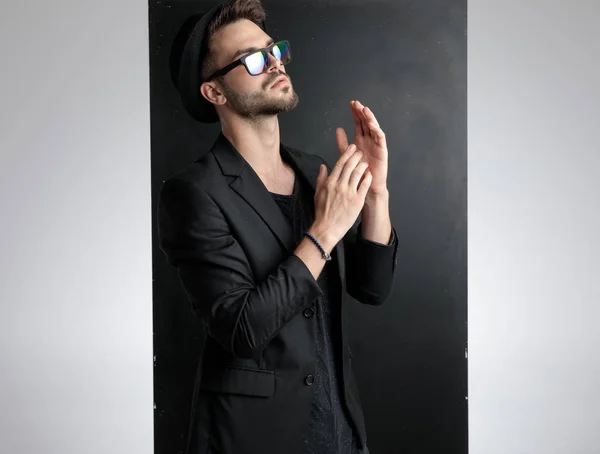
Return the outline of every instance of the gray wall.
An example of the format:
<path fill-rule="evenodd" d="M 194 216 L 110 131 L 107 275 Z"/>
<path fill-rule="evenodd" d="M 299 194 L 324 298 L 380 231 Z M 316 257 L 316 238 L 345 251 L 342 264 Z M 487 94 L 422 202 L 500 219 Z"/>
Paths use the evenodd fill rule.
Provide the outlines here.
<path fill-rule="evenodd" d="M 73 454 L 152 453 L 153 439 L 150 159 L 147 5 L 144 1 L 33 1 L 4 4 L 0 19 L 0 112 L 0 305 L 0 453 Z"/>
<path fill-rule="evenodd" d="M 469 409 L 471 453 L 478 454 L 527 454 L 532 453 L 597 454 L 600 450 L 600 327 L 600 239 L 600 88 L 600 32 L 598 26 L 600 4 L 595 0 L 561 1 L 475 1 L 469 2 L 469 88 L 468 92 L 469 164 Z"/>
<path fill-rule="evenodd" d="M 0 452 L 39 453 L 151 453 L 153 444 L 150 156 L 147 1 L 90 2 L 12 2 L 1 14 L 0 60 L 2 64 L 0 143 L 0 309 Z M 475 454 L 594 453 L 599 451 L 600 360 L 595 348 L 598 344 L 600 243 L 594 234 L 600 231 L 600 146 L 597 127 L 600 38 L 595 26 L 600 8 L 595 1 L 470 1 L 469 6 L 469 385 L 470 452 Z"/>

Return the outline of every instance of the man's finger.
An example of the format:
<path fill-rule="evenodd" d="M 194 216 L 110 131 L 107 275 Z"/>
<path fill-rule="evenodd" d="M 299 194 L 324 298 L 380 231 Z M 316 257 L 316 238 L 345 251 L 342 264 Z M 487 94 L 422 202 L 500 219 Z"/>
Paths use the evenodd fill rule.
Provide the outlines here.
<path fill-rule="evenodd" d="M 356 108 L 357 106 L 358 118 L 360 119 L 362 126 L 363 132 L 366 136 L 367 135 L 369 130 L 368 125 L 369 120 L 370 122 L 370 118 L 368 118 L 365 112 L 367 108 L 359 102 L 357 100 Z"/>
<path fill-rule="evenodd" d="M 336 129 L 336 141 L 337 145 L 340 155 L 341 155 L 345 152 L 348 147 L 348 141 L 347 136 L 344 129 L 340 127 Z"/>
<path fill-rule="evenodd" d="M 355 144 L 351 144 L 344 152 L 334 166 L 329 175 L 329 179 L 332 181 L 336 181 L 339 179 L 343 169 L 346 163 L 353 155 L 356 152 L 357 148 Z"/>
<path fill-rule="evenodd" d="M 365 117 L 366 127 L 370 132 L 370 136 L 375 140 L 378 145 L 383 146 L 386 144 L 385 135 L 380 126 L 373 112 L 369 108 L 365 106 L 362 111 L 363 116 Z"/>
<path fill-rule="evenodd" d="M 378 127 L 379 125 L 379 124 L 374 114 L 369 108 L 365 106 L 365 107 L 363 110 L 364 115 L 368 122 L 374 122 Z"/>
<path fill-rule="evenodd" d="M 362 122 L 360 118 L 360 115 L 358 111 L 358 105 L 359 105 L 358 101 L 351 101 L 351 109 L 353 117 L 354 123 L 354 127 L 355 143 L 357 137 L 366 135 L 363 129 Z"/>
<path fill-rule="evenodd" d="M 369 122 L 368 127 L 370 131 L 370 136 L 374 139 L 376 144 L 379 146 L 383 147 L 387 147 L 385 134 L 379 125 L 378 125 L 374 122 Z"/>

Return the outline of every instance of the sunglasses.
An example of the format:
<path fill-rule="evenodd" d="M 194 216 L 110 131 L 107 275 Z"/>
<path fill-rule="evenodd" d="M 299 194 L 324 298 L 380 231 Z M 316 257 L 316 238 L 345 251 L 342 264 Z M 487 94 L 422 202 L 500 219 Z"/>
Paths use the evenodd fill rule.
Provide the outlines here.
<path fill-rule="evenodd" d="M 276 58 L 281 60 L 282 64 L 288 64 L 291 60 L 291 53 L 289 41 L 279 41 L 265 48 L 259 49 L 243 56 L 230 64 L 212 74 L 212 75 L 205 80 L 209 81 L 216 77 L 224 75 L 233 69 L 240 65 L 244 65 L 250 75 L 255 76 L 267 72 L 269 65 L 268 53 L 272 54 Z"/>

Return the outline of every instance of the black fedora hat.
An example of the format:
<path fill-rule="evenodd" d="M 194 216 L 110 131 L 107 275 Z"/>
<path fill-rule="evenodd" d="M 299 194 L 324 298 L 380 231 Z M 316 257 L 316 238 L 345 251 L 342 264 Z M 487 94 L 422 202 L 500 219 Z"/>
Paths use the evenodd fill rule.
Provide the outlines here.
<path fill-rule="evenodd" d="M 178 91 L 183 105 L 193 118 L 204 123 L 214 123 L 220 121 L 214 105 L 205 99 L 200 92 L 200 87 L 203 82 L 201 75 L 201 66 L 207 50 L 206 34 L 208 24 L 220 11 L 227 2 L 223 2 L 216 5 L 205 13 L 201 12 L 194 13 L 186 19 L 180 28 L 172 44 L 170 54 L 170 73 L 172 82 Z M 266 33 L 266 24 L 263 20 L 261 26 Z"/>

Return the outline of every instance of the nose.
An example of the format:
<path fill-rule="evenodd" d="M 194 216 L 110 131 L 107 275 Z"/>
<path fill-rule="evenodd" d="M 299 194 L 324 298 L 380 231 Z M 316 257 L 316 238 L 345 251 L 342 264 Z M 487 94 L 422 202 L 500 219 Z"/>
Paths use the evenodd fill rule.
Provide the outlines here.
<path fill-rule="evenodd" d="M 284 67 L 284 66 L 280 59 L 276 58 L 272 53 L 268 53 L 268 70 L 269 72 L 273 71 L 273 70 L 277 72 L 281 71 Z"/>

